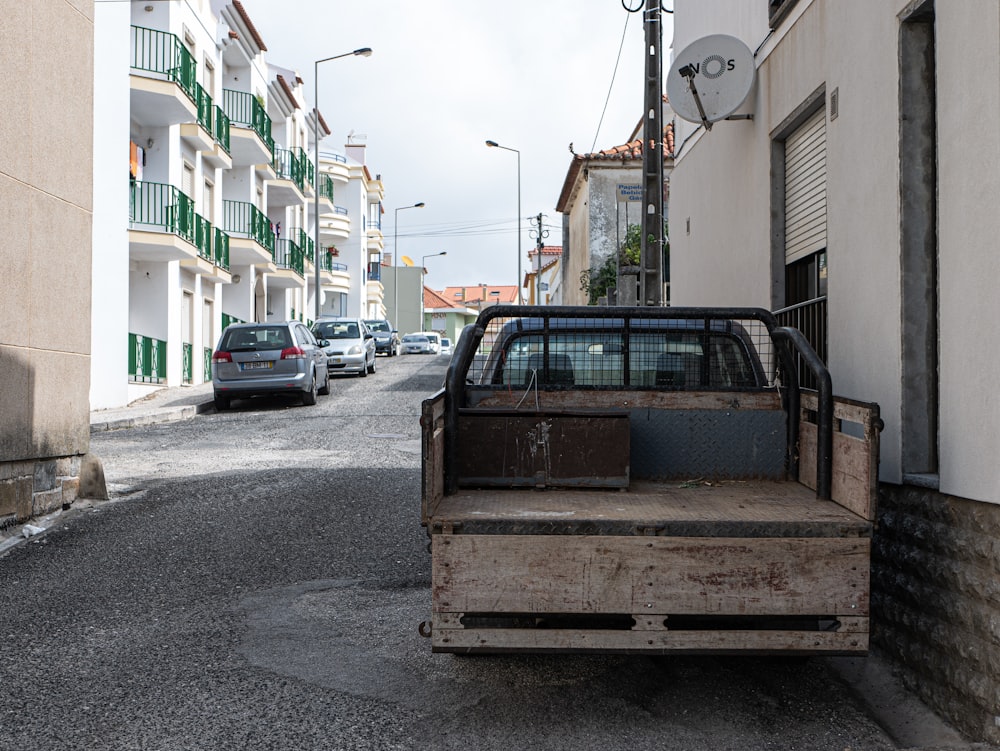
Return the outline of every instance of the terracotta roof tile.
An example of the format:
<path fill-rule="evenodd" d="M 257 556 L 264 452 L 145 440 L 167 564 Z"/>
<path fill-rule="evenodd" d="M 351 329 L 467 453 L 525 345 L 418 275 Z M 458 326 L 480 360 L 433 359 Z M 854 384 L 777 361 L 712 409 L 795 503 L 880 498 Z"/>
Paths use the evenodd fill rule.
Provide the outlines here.
<path fill-rule="evenodd" d="M 275 77 L 277 81 L 287 97 L 293 104 L 296 109 L 300 108 L 298 101 L 291 87 L 285 79 L 283 75 L 279 74 Z"/>
<path fill-rule="evenodd" d="M 635 139 L 624 144 L 600 151 L 587 154 L 574 154 L 556 207 L 556 211 L 563 212 L 568 202 L 580 171 L 588 161 L 620 161 L 624 162 L 643 159 L 643 139 Z M 663 128 L 664 151 L 664 160 L 672 158 L 674 151 L 674 131 L 672 123 L 667 123 Z"/>
<path fill-rule="evenodd" d="M 260 35 L 244 8 L 240 0 L 232 0 L 233 6 L 242 18 L 258 48 L 262 51 L 268 51 Z"/>

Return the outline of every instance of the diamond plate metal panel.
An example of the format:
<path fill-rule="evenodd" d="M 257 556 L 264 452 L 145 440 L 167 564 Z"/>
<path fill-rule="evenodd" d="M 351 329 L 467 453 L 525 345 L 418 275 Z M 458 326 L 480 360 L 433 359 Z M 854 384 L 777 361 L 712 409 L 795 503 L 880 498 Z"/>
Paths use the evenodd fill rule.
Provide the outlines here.
<path fill-rule="evenodd" d="M 785 479 L 786 417 L 781 410 L 734 410 L 672 410 L 638 409 L 630 412 L 631 476 L 636 479 Z"/>

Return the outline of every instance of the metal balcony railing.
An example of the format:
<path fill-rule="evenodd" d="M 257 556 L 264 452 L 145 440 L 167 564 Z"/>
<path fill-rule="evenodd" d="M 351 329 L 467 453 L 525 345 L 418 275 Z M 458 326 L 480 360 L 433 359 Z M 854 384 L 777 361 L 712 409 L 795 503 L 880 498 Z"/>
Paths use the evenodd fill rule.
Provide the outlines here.
<path fill-rule="evenodd" d="M 299 275 L 304 277 L 304 255 L 303 251 L 297 244 L 290 240 L 286 239 L 276 239 L 274 259 L 276 266 L 280 268 L 291 270 Z"/>
<path fill-rule="evenodd" d="M 195 215 L 193 201 L 174 186 L 149 182 L 135 182 L 131 184 L 129 214 L 130 226 L 151 228 L 176 234 L 196 246 Z"/>
<path fill-rule="evenodd" d="M 229 235 L 220 228 L 216 227 L 214 230 L 214 238 L 212 254 L 214 264 L 220 268 L 229 271 L 230 269 L 230 251 L 229 244 L 230 240 Z"/>
<path fill-rule="evenodd" d="M 195 235 L 195 244 L 198 250 L 198 254 L 202 259 L 213 262 L 213 229 L 211 223 L 199 214 L 195 213 L 194 217 Z"/>
<path fill-rule="evenodd" d="M 213 351 L 212 348 L 207 348 L 203 348 L 203 382 L 208 383 L 212 381 L 211 368 L 211 363 Z"/>
<path fill-rule="evenodd" d="M 321 159 L 325 159 L 342 163 L 346 164 L 347 162 L 346 156 L 336 152 L 321 151 L 320 154 Z"/>
<path fill-rule="evenodd" d="M 245 323 L 246 321 L 230 314 L 222 313 L 221 316 L 221 322 L 223 330 L 230 325 L 236 323 Z"/>
<path fill-rule="evenodd" d="M 293 230 L 292 236 L 297 245 L 303 250 L 306 259 L 312 263 L 314 260 L 314 241 L 302 228 Z"/>
<path fill-rule="evenodd" d="M 223 200 L 223 219 L 222 228 L 230 235 L 251 239 L 268 250 L 273 258 L 274 248 L 275 237 L 270 227 L 270 222 L 266 215 L 252 203 L 227 200 Z"/>
<path fill-rule="evenodd" d="M 193 102 L 197 105 L 197 66 L 194 57 L 175 35 L 167 32 L 136 26 L 131 26 L 131 68 L 172 82 L 179 86 Z"/>
<path fill-rule="evenodd" d="M 193 381 L 193 344 L 186 342 L 182 342 L 182 382 L 185 384 L 191 384 Z"/>
<path fill-rule="evenodd" d="M 321 197 L 326 197 L 332 204 L 334 201 L 334 181 L 327 175 L 321 175 L 319 185 L 319 193 Z"/>
<path fill-rule="evenodd" d="M 220 144 L 228 155 L 230 152 L 230 131 L 231 125 L 230 120 L 223 109 L 216 104 L 213 109 L 214 111 L 214 121 L 215 127 L 213 134 L 216 142 Z"/>
<path fill-rule="evenodd" d="M 381 281 L 381 277 L 380 273 L 381 265 L 376 262 L 372 262 L 374 263 L 369 263 L 368 268 L 367 277 L 368 281 Z"/>
<path fill-rule="evenodd" d="M 128 336 L 129 340 L 129 381 L 143 383 L 160 383 L 166 380 L 166 354 L 167 342 L 136 334 L 130 332 Z"/>
<path fill-rule="evenodd" d="M 310 185 L 315 185 L 315 169 L 313 164 L 305 150 L 300 147 L 294 147 L 292 150 L 296 157 L 299 161 L 303 176 L 304 181 Z"/>
<path fill-rule="evenodd" d="M 774 311 L 774 313 L 780 325 L 796 328 L 803 334 L 824 364 L 827 362 L 828 351 L 827 344 L 827 298 L 825 296 Z M 799 374 L 799 387 L 815 389 L 818 385 L 811 369 L 805 366 L 800 355 L 796 354 L 796 369 Z"/>
<path fill-rule="evenodd" d="M 295 183 L 301 191 L 305 189 L 305 170 L 302 162 L 298 155 L 295 151 L 278 147 L 274 148 L 273 167 L 278 178 L 288 180 Z"/>
<path fill-rule="evenodd" d="M 275 147 L 272 135 L 272 123 L 263 106 L 254 96 L 246 92 L 223 89 L 223 108 L 232 125 L 239 127 L 252 129 L 262 140 L 273 155 Z"/>
<path fill-rule="evenodd" d="M 195 82 L 195 95 L 194 100 L 197 106 L 198 112 L 197 118 L 199 125 L 214 137 L 214 132 L 215 124 L 213 114 L 214 103 L 209 93 L 199 84 Z"/>

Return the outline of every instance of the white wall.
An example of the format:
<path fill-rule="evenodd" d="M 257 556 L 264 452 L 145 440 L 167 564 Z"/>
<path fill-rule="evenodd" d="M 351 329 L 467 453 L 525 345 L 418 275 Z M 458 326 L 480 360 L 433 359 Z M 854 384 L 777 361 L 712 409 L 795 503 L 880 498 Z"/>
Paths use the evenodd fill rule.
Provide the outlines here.
<path fill-rule="evenodd" d="M 836 393 L 879 403 L 887 427 L 882 435 L 881 477 L 888 482 L 901 482 L 901 339 L 898 63 L 900 12 L 909 4 L 904 0 L 875 4 L 861 0 L 815 0 L 801 3 L 758 53 L 758 88 L 742 111 L 753 111 L 754 122 L 723 122 L 687 141 L 676 163 L 671 182 L 671 237 L 674 304 L 748 304 L 770 307 L 770 142 L 775 129 L 819 87 L 839 92 L 838 118 L 827 121 L 829 363 Z M 1000 476 L 994 459 L 1000 452 L 1000 433 L 992 428 L 998 405 L 983 376 L 1000 370 L 1000 349 L 985 345 L 981 331 L 997 319 L 992 288 L 998 269 L 996 238 L 1000 229 L 995 197 L 1000 194 L 1000 52 L 1000 11 L 993 0 L 952 3 L 938 1 L 936 9 L 940 300 L 940 490 L 974 500 L 1000 501 Z M 753 51 L 761 42 L 760 21 L 766 22 L 764 3 L 759 4 L 758 18 L 739 18 L 740 0 L 718 0 L 710 5 L 682 0 L 676 18 L 678 49 L 698 35 L 723 32 L 740 36 Z M 678 144 L 694 129 L 686 124 L 678 129 Z"/>
<path fill-rule="evenodd" d="M 969 0 L 960 4 L 937 0 L 938 98 L 938 167 L 941 423 L 940 428 L 941 490 L 968 498 L 1000 502 L 1000 469 L 995 458 L 1000 454 L 1000 433 L 996 425 L 1000 402 L 992 380 L 1000 370 L 1000 351 L 989 334 L 997 330 L 998 308 L 996 285 L 1000 270 L 997 238 L 1000 233 L 1000 212 L 996 206 L 1000 190 L 1000 57 L 1000 10 L 995 0 Z"/>
<path fill-rule="evenodd" d="M 126 218 L 129 198 L 129 185 L 123 171 L 108 166 L 122 163 L 125 146 L 129 139 L 130 4 L 101 2 L 94 5 L 94 72 L 95 76 L 94 99 L 95 114 L 93 176 L 94 190 L 93 227 L 90 409 L 101 409 L 126 404 L 128 397 L 128 322 L 129 250 Z"/>

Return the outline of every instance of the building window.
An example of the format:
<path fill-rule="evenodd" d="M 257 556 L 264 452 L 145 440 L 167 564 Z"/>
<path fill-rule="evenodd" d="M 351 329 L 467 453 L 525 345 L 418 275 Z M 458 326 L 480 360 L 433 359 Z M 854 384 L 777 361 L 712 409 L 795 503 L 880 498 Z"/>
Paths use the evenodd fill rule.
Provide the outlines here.
<path fill-rule="evenodd" d="M 827 293 L 827 255 L 825 250 L 801 259 L 787 266 L 785 277 L 786 286 L 785 291 L 786 306 L 792 306 L 825 297 Z"/>
<path fill-rule="evenodd" d="M 774 30 L 788 14 L 799 0 L 768 0 L 768 7 L 769 27 Z"/>

